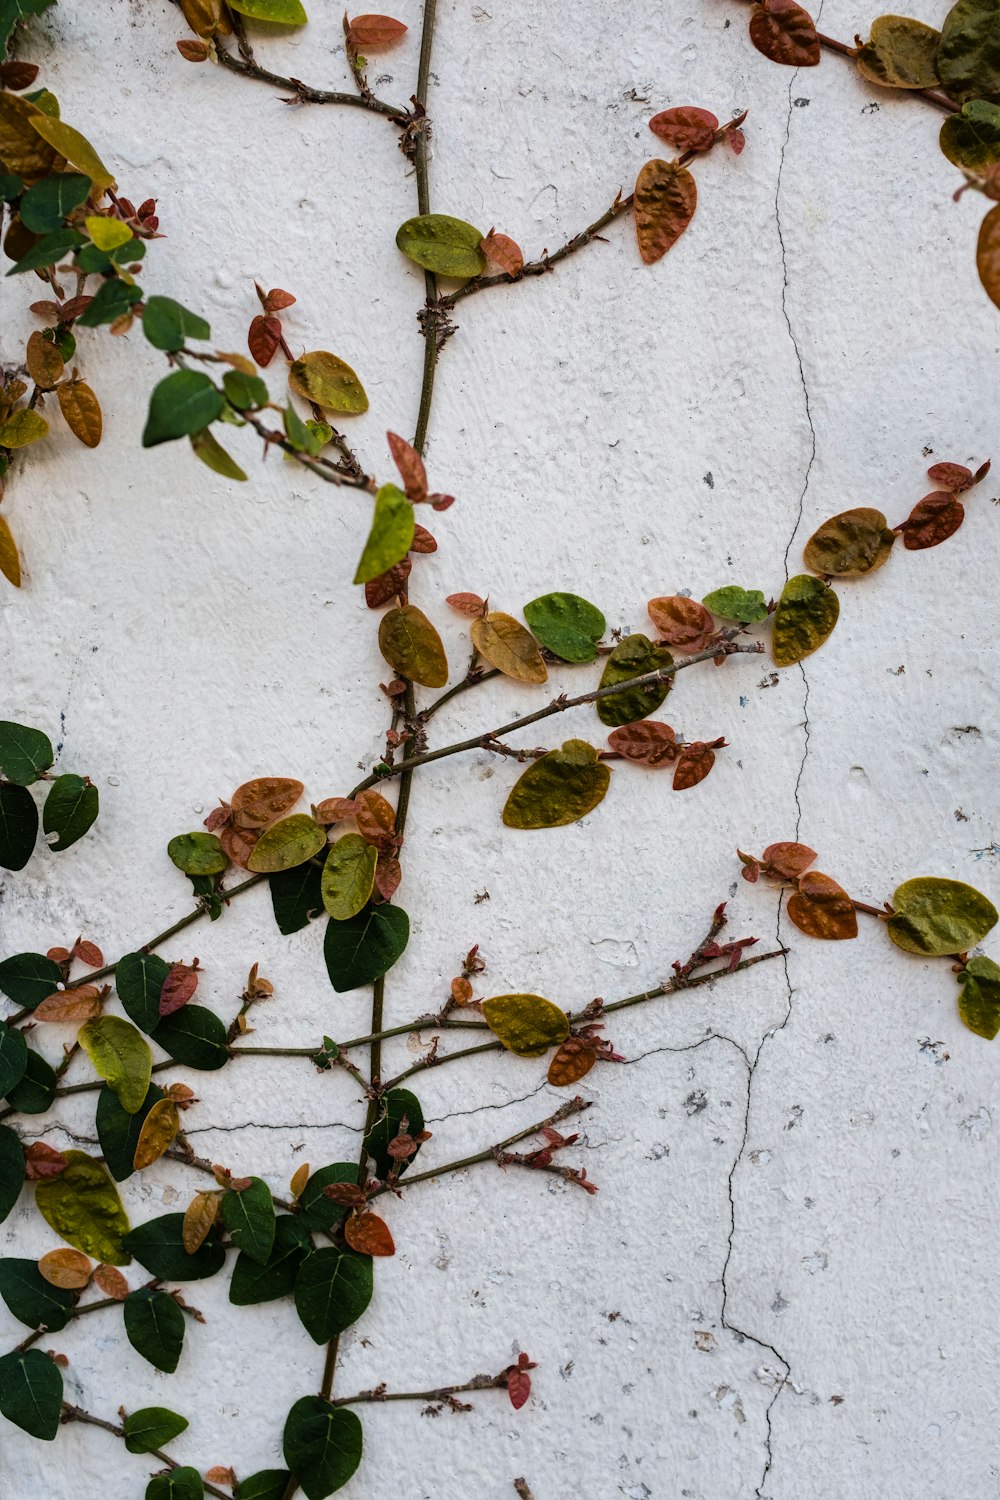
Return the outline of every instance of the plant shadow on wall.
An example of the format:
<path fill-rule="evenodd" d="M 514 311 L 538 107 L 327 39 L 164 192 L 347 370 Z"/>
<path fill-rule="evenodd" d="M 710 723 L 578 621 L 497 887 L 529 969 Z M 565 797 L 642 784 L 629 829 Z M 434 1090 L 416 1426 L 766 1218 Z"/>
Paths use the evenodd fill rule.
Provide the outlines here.
<path fill-rule="evenodd" d="M 28 1183 L 42 1220 L 64 1244 L 0 1261 L 0 1297 L 30 1332 L 0 1360 L 0 1413 L 34 1437 L 51 1441 L 65 1422 L 97 1427 L 147 1459 L 146 1499 L 324 1500 L 359 1470 L 365 1433 L 356 1409 L 409 1400 L 430 1411 L 469 1411 L 466 1394 L 497 1388 L 519 1409 L 531 1395 L 531 1358 L 425 1390 L 336 1391 L 339 1339 L 364 1314 L 414 1188 L 483 1165 L 549 1175 L 590 1195 L 598 1189 L 571 1153 L 580 1136 L 561 1127 L 591 1107 L 577 1094 L 525 1129 L 423 1172 L 414 1168 L 428 1134 L 413 1079 L 423 1071 L 487 1053 L 546 1060 L 548 1083 L 571 1091 L 594 1068 L 624 1062 L 606 1028 L 617 1012 L 716 984 L 786 951 L 753 952 L 755 937 L 725 940 L 725 905 L 716 908 L 700 941 L 664 982 L 644 992 L 571 1010 L 533 992 L 483 994 L 484 955 L 465 954 L 438 1011 L 385 1025 L 386 979 L 408 944 L 410 920 L 398 900 L 412 780 L 421 767 L 474 750 L 516 762 L 502 820 L 517 836 L 578 821 L 638 771 L 668 771 L 678 792 L 701 786 L 727 742 L 720 734 L 685 743 L 658 714 L 682 669 L 728 667 L 731 658 L 770 650 L 779 669 L 797 663 L 831 637 L 841 609 L 834 585 L 882 569 L 899 538 L 908 552 L 939 545 L 963 523 L 965 496 L 988 471 L 945 462 L 928 471 L 935 488 L 895 527 L 874 507 L 851 508 L 824 523 L 805 546 L 805 568 L 772 600 L 763 589 L 724 585 L 697 599 L 664 594 L 647 601 L 652 634 L 608 635 L 603 611 L 581 596 L 556 590 L 523 605 L 524 622 L 468 590 L 444 601 L 468 627 L 465 673 L 455 676 L 438 626 L 409 598 L 413 569 L 437 544 L 415 509 L 445 510 L 453 497 L 431 490 L 422 457 L 439 355 L 464 297 L 546 274 L 631 210 L 642 260 L 655 263 L 690 224 L 697 200 L 690 164 L 722 142 L 742 151 L 741 115 L 726 125 L 700 106 L 669 107 L 649 124 L 679 155 L 642 165 L 635 189 L 557 251 L 527 262 L 513 238 L 430 210 L 426 99 L 434 25 L 434 3 L 424 6 L 417 88 L 408 110 L 380 101 L 368 86 L 364 51 L 394 43 L 406 28 L 392 18 L 363 16 L 346 23 L 354 93 L 329 92 L 271 73 L 256 59 L 243 16 L 301 25 L 299 0 L 183 0 L 194 35 L 178 42 L 180 55 L 286 91 L 293 105 L 346 104 L 386 118 L 415 169 L 419 213 L 400 227 L 396 244 L 426 275 L 419 320 L 425 355 L 414 442 L 387 434 L 399 482 L 376 483 L 335 423 L 368 407 L 363 380 L 329 350 L 291 351 L 279 316 L 295 299 L 284 289 L 260 289 L 244 355 L 201 348 L 211 331 L 200 315 L 138 286 L 144 243 L 160 234 L 156 205 L 121 198 L 91 145 L 59 119 L 58 104 L 8 46 L 0 94 L 0 161 L 13 275 L 30 274 L 48 284 L 22 368 L 4 372 L 3 466 L 49 431 L 43 412 L 54 394 L 63 413 L 98 410 L 67 367 L 79 326 L 141 331 L 174 367 L 152 393 L 144 444 L 186 439 L 201 462 L 237 482 L 247 477 L 212 429 L 245 429 L 323 479 L 375 498 L 355 580 L 378 619 L 389 725 L 383 755 L 355 787 L 329 792 L 302 812 L 303 783 L 287 776 L 256 776 L 236 789 L 197 830 L 177 834 L 166 854 L 191 882 L 195 904 L 162 931 L 109 962 L 90 936 L 0 961 L 0 988 L 14 1006 L 0 1030 L 0 1217 L 8 1217 Z M 198 1313 L 178 1287 L 226 1272 L 234 1306 L 285 1301 L 323 1352 L 314 1387 L 296 1400 L 275 1435 L 285 1463 L 250 1475 L 226 1461 L 195 1468 L 169 1453 L 189 1419 L 163 1406 L 101 1415 L 66 1399 L 57 1334 L 90 1314 L 120 1312 L 129 1343 L 159 1371 L 175 1371 Z M 218 920 L 243 893 L 266 883 L 280 934 L 325 919 L 324 962 L 335 993 L 371 988 L 370 1027 L 359 1037 L 319 1036 L 311 1047 L 254 1045 L 252 1012 L 274 992 L 255 964 L 229 1021 L 196 1002 L 201 965 L 159 954 L 196 922 Z M 300 1166 L 285 1193 L 196 1154 L 184 1124 L 201 1100 L 176 1074 L 264 1068 L 277 1056 L 347 1079 L 364 1113 L 359 1159 Z M 965 1024 L 987 1038 L 1000 1030 L 1000 967 L 972 951 L 998 920 L 987 897 L 953 879 L 907 880 L 881 909 L 852 899 L 797 841 L 742 855 L 744 877 L 789 885 L 787 916 L 804 935 L 838 941 L 856 936 L 858 912 L 880 922 L 899 949 L 952 964 Z M 57 850 L 84 836 L 97 815 L 97 793 L 84 776 L 51 774 L 54 747 L 41 729 L 0 722 L 0 864 L 15 871 L 28 863 L 38 835 L 34 786 L 49 782 L 42 823 Z M 444 706 L 499 675 L 542 690 L 553 667 L 601 665 L 600 682 L 459 741 L 430 746 L 431 724 Z M 167 1160 L 192 1175 L 187 1209 L 131 1226 L 117 1186 Z M 59 1148 L 24 1128 L 68 1096 L 94 1095 L 98 1154 Z M 521 730 L 576 709 L 598 719 L 605 745 L 575 737 L 552 749 L 508 743 Z M 419 1038 L 422 1054 L 394 1077 L 382 1066 L 384 1041 Z M 13 38 L 16 22 L 50 0 L 0 0 L 0 35 Z M 261 375 L 281 353 L 293 397 L 273 403 Z M 0 534 L 4 572 L 18 583 L 17 554 L 9 528 Z M 63 1043 L 58 1067 L 44 1056 L 46 1034 Z M 380 1442 L 386 1417 L 369 1415 L 369 1441 Z M 515 1491 L 531 1500 L 527 1480 L 510 1478 Z"/>

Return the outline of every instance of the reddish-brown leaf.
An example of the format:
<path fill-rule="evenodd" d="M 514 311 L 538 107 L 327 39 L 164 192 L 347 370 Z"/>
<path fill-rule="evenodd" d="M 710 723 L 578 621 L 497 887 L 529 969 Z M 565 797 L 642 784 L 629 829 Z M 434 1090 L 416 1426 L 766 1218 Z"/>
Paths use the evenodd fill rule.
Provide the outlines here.
<path fill-rule="evenodd" d="M 408 27 L 403 23 L 391 17 L 379 14 L 364 14 L 349 20 L 347 34 L 351 47 L 372 50 L 376 50 L 395 44 L 406 34 Z"/>
<path fill-rule="evenodd" d="M 916 505 L 908 518 L 898 529 L 902 535 L 904 547 L 909 550 L 923 550 L 940 544 L 954 533 L 962 524 L 965 514 L 964 507 L 954 494 L 944 491 L 936 491 L 925 497 Z"/>
<path fill-rule="evenodd" d="M 977 470 L 974 477 L 974 482 L 978 484 L 989 472 L 991 468 L 991 460 L 986 460 Z"/>
<path fill-rule="evenodd" d="M 324 825 L 328 826 L 356 815 L 359 807 L 357 800 L 341 797 L 332 797 L 323 800 L 314 810 L 316 821 Z"/>
<path fill-rule="evenodd" d="M 776 63 L 796 67 L 817 65 L 820 60 L 820 45 L 817 30 L 810 14 L 792 0 L 765 0 L 754 5 L 749 25 L 750 39 L 757 50 Z"/>
<path fill-rule="evenodd" d="M 507 1375 L 507 1387 L 510 1400 L 514 1409 L 518 1410 L 524 1406 L 530 1397 L 531 1389 L 531 1382 L 530 1375 L 524 1370 L 512 1366 Z"/>
<path fill-rule="evenodd" d="M 634 192 L 634 215 L 640 255 L 646 264 L 653 264 L 671 248 L 690 223 L 696 209 L 697 189 L 694 177 L 685 167 L 654 158 L 640 169 Z"/>
<path fill-rule="evenodd" d="M 366 582 L 364 586 L 366 603 L 369 608 L 376 609 L 403 595 L 406 582 L 412 570 L 412 561 L 407 557 L 384 573 Z"/>
<path fill-rule="evenodd" d="M 770 878 L 782 880 L 797 880 L 813 862 L 817 856 L 816 851 L 801 843 L 795 842 L 777 842 L 766 847 L 762 856 L 763 873 Z"/>
<path fill-rule="evenodd" d="M 380 852 L 377 860 L 374 877 L 375 888 L 385 901 L 390 901 L 401 883 L 402 877 L 402 871 L 399 859 L 393 854 Z"/>
<path fill-rule="evenodd" d="M 819 872 L 807 872 L 800 877 L 798 890 L 790 896 L 786 908 L 789 917 L 798 928 L 807 935 L 826 940 L 844 940 L 856 938 L 858 930 L 856 913 L 848 893 L 832 878 Z"/>
<path fill-rule="evenodd" d="M 24 1153 L 25 1159 L 26 1176 L 29 1181 L 39 1181 L 60 1176 L 69 1164 L 62 1153 L 42 1142 L 36 1141 L 27 1146 Z"/>
<path fill-rule="evenodd" d="M 98 987 L 94 985 L 85 985 L 62 992 L 57 992 L 47 997 L 34 1009 L 33 1018 L 38 1022 L 59 1024 L 82 1023 L 99 1016 L 103 1007 Z"/>
<path fill-rule="evenodd" d="M 264 310 L 268 314 L 282 310 L 296 303 L 295 296 L 279 287 L 268 292 L 263 302 Z"/>
<path fill-rule="evenodd" d="M 38 1269 L 41 1275 L 50 1285 L 67 1290 L 81 1290 L 87 1286 L 91 1278 L 92 1265 L 88 1256 L 76 1249 L 57 1249 L 44 1254 L 38 1262 Z"/>
<path fill-rule="evenodd" d="M 199 972 L 196 968 L 180 963 L 175 963 L 170 968 L 162 986 L 159 1003 L 159 1015 L 163 1017 L 173 1014 L 187 1004 L 197 989 Z"/>
<path fill-rule="evenodd" d="M 956 493 L 960 493 L 971 488 L 975 481 L 972 471 L 966 466 L 943 461 L 932 466 L 927 471 L 928 476 L 940 489 Z"/>
<path fill-rule="evenodd" d="M 649 615 L 663 642 L 686 653 L 693 653 L 703 650 L 717 633 L 717 629 L 714 618 L 707 608 L 696 600 L 680 596 L 665 596 L 649 600 L 647 607 Z"/>
<path fill-rule="evenodd" d="M 1000 306 L 1000 202 L 987 213 L 981 225 L 977 245 L 977 268 L 981 282 L 988 295 L 995 305 Z"/>
<path fill-rule="evenodd" d="M 48 322 L 53 324 L 60 321 L 61 315 L 60 305 L 56 302 L 43 300 L 31 303 L 29 307 L 30 311 Z"/>
<path fill-rule="evenodd" d="M 726 131 L 725 138 L 734 154 L 738 156 L 741 155 L 746 145 L 746 137 L 742 129 L 738 128 L 733 128 Z"/>
<path fill-rule="evenodd" d="M 659 721 L 643 720 L 614 730 L 608 737 L 609 746 L 615 751 L 630 760 L 653 768 L 659 768 L 676 760 L 680 752 L 673 727 Z"/>
<path fill-rule="evenodd" d="M 458 592 L 446 597 L 445 602 L 455 610 L 465 615 L 475 617 L 484 616 L 487 611 L 487 601 L 476 594 L 468 592 Z"/>
<path fill-rule="evenodd" d="M 452 979 L 450 987 L 451 998 L 458 1005 L 466 1005 L 473 999 L 473 989 L 468 979 L 462 975 Z"/>
<path fill-rule="evenodd" d="M 107 1296 L 119 1301 L 124 1301 L 129 1294 L 129 1286 L 124 1276 L 117 1268 L 104 1264 L 99 1264 L 93 1274 L 93 1281 Z"/>
<path fill-rule="evenodd" d="M 185 1210 L 182 1232 L 182 1239 L 185 1252 L 194 1255 L 204 1242 L 216 1219 L 219 1203 L 219 1194 L 213 1193 L 197 1193 Z"/>
<path fill-rule="evenodd" d="M 248 335 L 248 346 L 251 354 L 258 365 L 264 369 L 268 366 L 280 345 L 281 335 L 281 325 L 275 317 L 259 314 L 252 320 Z"/>
<path fill-rule="evenodd" d="M 569 1086 L 575 1083 L 589 1072 L 596 1060 L 596 1050 L 592 1042 L 584 1038 L 571 1036 L 562 1043 L 551 1060 L 547 1074 L 548 1082 L 556 1087 Z"/>
<path fill-rule="evenodd" d="M 668 109 L 656 114 L 649 122 L 650 130 L 668 144 L 681 151 L 707 151 L 713 146 L 719 122 L 716 116 L 708 110 L 692 106 L 682 106 Z"/>
<path fill-rule="evenodd" d="M 174 1083 L 167 1086 L 164 1092 L 166 1097 L 172 1100 L 181 1108 L 187 1108 L 195 1098 L 194 1091 L 187 1085 L 180 1083 Z"/>
<path fill-rule="evenodd" d="M 0 63 L 0 87 L 15 91 L 23 90 L 30 87 L 37 77 L 39 72 L 39 66 L 28 63 L 10 59 Z"/>
<path fill-rule="evenodd" d="M 707 777 L 715 763 L 715 753 L 706 743 L 694 742 L 685 746 L 677 762 L 672 784 L 674 790 L 690 789 Z"/>
<path fill-rule="evenodd" d="M 261 835 L 262 830 L 236 828 L 230 825 L 222 828 L 218 835 L 223 848 L 229 859 L 235 864 L 243 868 L 248 868 L 248 861 Z"/>
<path fill-rule="evenodd" d="M 393 460 L 400 474 L 407 495 L 415 504 L 425 500 L 428 492 L 425 466 L 421 457 L 409 442 L 393 432 L 386 432 L 387 440 Z"/>
<path fill-rule="evenodd" d="M 325 1186 L 322 1191 L 324 1195 L 334 1202 L 342 1206 L 353 1208 L 362 1207 L 366 1201 L 365 1192 L 355 1183 L 333 1183 Z"/>
<path fill-rule="evenodd" d="M 344 1235 L 348 1245 L 358 1253 L 374 1257 L 379 1256 L 391 1256 L 395 1254 L 395 1245 L 388 1225 L 377 1215 L 371 1212 L 363 1212 L 347 1218 L 344 1227 Z"/>
<path fill-rule="evenodd" d="M 298 801 L 304 790 L 303 783 L 292 778 L 276 777 L 259 777 L 242 784 L 232 796 L 232 808 L 242 828 L 264 828 L 288 812 Z"/>
<path fill-rule="evenodd" d="M 413 539 L 409 549 L 411 553 L 428 554 L 436 552 L 438 545 L 433 535 L 423 526 L 419 523 L 415 523 Z"/>
<path fill-rule="evenodd" d="M 206 40 L 191 38 L 183 38 L 176 41 L 176 46 L 178 51 L 185 60 L 194 63 L 201 63 L 207 61 L 210 51 L 210 44 Z"/>
<path fill-rule="evenodd" d="M 204 1478 L 212 1484 L 225 1486 L 231 1489 L 235 1488 L 237 1481 L 236 1473 L 230 1466 L 216 1465 L 209 1468 L 206 1472 Z"/>
<path fill-rule="evenodd" d="M 356 814 L 358 829 L 365 841 L 376 848 L 382 853 L 393 854 L 399 846 L 395 833 L 395 809 L 380 793 L 368 789 L 357 798 L 358 810 Z"/>
<path fill-rule="evenodd" d="M 737 848 L 737 853 L 743 867 L 741 873 L 743 879 L 749 883 L 757 883 L 761 873 L 761 864 L 755 857 L 747 855 Z"/>
<path fill-rule="evenodd" d="M 89 307 L 93 299 L 91 295 L 83 295 L 73 297 L 63 304 L 60 320 L 66 322 L 75 320 Z"/>
<path fill-rule="evenodd" d="M 491 229 L 481 242 L 480 247 L 489 260 L 508 276 L 518 276 L 524 265 L 524 256 L 520 246 L 510 237 Z"/>
<path fill-rule="evenodd" d="M 57 946 L 49 949 L 46 953 L 47 957 L 57 963 L 62 964 L 69 962 L 72 953 L 64 947 Z"/>
<path fill-rule="evenodd" d="M 94 943 L 80 938 L 75 944 L 73 950 L 73 956 L 77 958 L 88 967 L 95 968 L 104 966 L 104 957 L 101 949 Z"/>

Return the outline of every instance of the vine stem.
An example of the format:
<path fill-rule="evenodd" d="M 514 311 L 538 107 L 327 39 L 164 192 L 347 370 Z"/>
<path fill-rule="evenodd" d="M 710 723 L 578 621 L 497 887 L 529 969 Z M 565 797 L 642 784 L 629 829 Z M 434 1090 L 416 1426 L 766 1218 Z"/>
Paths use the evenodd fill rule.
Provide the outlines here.
<path fill-rule="evenodd" d="M 428 140 L 429 118 L 426 111 L 436 12 L 436 0 L 424 0 L 417 87 L 414 101 L 423 115 L 415 142 L 414 160 L 418 202 L 418 213 L 422 216 L 430 213 L 430 197 L 427 144 Z M 424 350 L 422 380 L 413 446 L 420 455 L 424 453 L 432 403 L 439 347 L 438 330 L 438 292 L 436 275 L 428 270 L 424 270 L 425 304 L 423 322 Z"/>
<path fill-rule="evenodd" d="M 80 1407 L 63 1402 L 61 1423 L 78 1422 L 104 1430 L 124 1441 L 126 1437 L 125 1427 L 96 1416 Z M 159 1449 L 145 1450 L 172 1470 L 181 1468 L 180 1462 L 164 1451 Z M 204 1492 L 221 1500 L 232 1500 L 230 1493 L 217 1487 L 206 1479 L 202 1479 Z"/>
<path fill-rule="evenodd" d="M 218 37 L 214 38 L 215 52 L 220 64 L 228 70 L 246 77 L 288 90 L 293 97 L 287 102 L 298 104 L 346 105 L 360 108 L 383 115 L 394 123 L 403 123 L 407 118 L 407 112 L 371 94 L 352 93 L 316 89 L 293 77 L 278 74 L 264 68 L 258 63 L 245 39 L 242 23 L 236 14 L 231 14 L 239 45 L 239 56 L 235 56 L 223 45 Z"/>
<path fill-rule="evenodd" d="M 390 1392 L 381 1387 L 358 1393 L 352 1396 L 334 1399 L 331 1404 L 337 1407 L 361 1404 L 406 1401 L 423 1401 L 433 1403 L 444 1403 L 457 1394 L 507 1387 L 507 1371 L 497 1375 L 478 1375 L 463 1383 L 445 1386 L 436 1389 L 408 1392 Z"/>
<path fill-rule="evenodd" d="M 489 741 L 572 708 L 605 700 L 623 692 L 660 685 L 671 680 L 679 671 L 717 657 L 738 654 L 761 654 L 764 650 L 762 643 L 740 644 L 734 638 L 741 632 L 729 631 L 719 643 L 670 666 L 572 697 L 560 696 L 541 709 L 513 720 L 494 729 L 438 749 L 404 759 L 390 766 L 383 762 L 349 794 L 353 799 L 366 789 L 420 766 L 469 750 L 488 748 Z"/>

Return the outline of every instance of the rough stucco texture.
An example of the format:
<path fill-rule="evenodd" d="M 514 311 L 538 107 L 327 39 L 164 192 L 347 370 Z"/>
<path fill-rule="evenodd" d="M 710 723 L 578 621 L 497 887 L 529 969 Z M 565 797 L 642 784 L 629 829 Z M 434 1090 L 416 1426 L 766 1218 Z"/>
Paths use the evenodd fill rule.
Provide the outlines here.
<path fill-rule="evenodd" d="M 955 540 L 844 588 L 841 627 L 820 654 L 775 678 L 752 657 L 680 678 L 667 716 L 688 739 L 725 733 L 732 745 L 702 788 L 673 795 L 665 778 L 619 768 L 610 796 L 584 823 L 539 836 L 503 830 L 499 811 L 517 768 L 475 753 L 427 769 L 414 783 L 404 900 L 414 935 L 387 988 L 390 1023 L 437 1005 L 470 943 L 488 955 L 487 994 L 529 987 L 571 1006 L 652 986 L 697 942 L 717 901 L 731 897 L 732 932 L 789 941 L 789 957 L 685 999 L 629 1011 L 610 1030 L 629 1065 L 591 1073 L 581 1161 L 601 1188 L 594 1199 L 552 1179 L 482 1168 L 422 1189 L 390 1211 L 399 1254 L 379 1267 L 374 1306 L 344 1339 L 336 1389 L 417 1388 L 502 1367 L 523 1347 L 540 1364 L 530 1405 L 515 1415 L 500 1392 L 475 1399 L 476 1414 L 427 1420 L 416 1406 L 367 1410 L 367 1458 L 346 1499 L 508 1500 L 523 1474 L 539 1500 L 931 1500 L 996 1493 L 997 1053 L 959 1025 L 948 967 L 905 957 L 869 922 L 853 946 L 811 944 L 779 919 L 774 891 L 737 882 L 734 850 L 800 834 L 855 896 L 881 902 L 902 878 L 931 872 L 972 880 L 997 899 L 995 606 L 990 557 L 1000 522 L 985 485 Z M 696 223 L 662 264 L 643 268 L 627 222 L 545 279 L 463 305 L 440 372 L 428 457 L 432 481 L 460 499 L 433 523 L 441 549 L 415 571 L 415 589 L 461 665 L 468 647 L 443 595 L 473 588 L 509 610 L 553 587 L 599 601 L 613 627 L 642 630 L 649 596 L 737 582 L 777 592 L 817 522 L 850 504 L 879 504 L 897 521 L 924 492 L 927 457 L 982 461 L 995 443 L 997 319 L 976 282 L 972 255 L 982 200 L 950 201 L 958 176 L 937 151 L 938 114 L 914 100 L 874 95 L 837 57 L 797 74 L 771 65 L 748 46 L 745 7 L 722 0 L 514 6 L 442 3 L 431 92 L 433 206 L 552 249 L 600 213 L 657 148 L 645 125 L 653 110 L 680 103 L 749 110 L 747 152 L 701 163 Z M 27 551 L 27 588 L 4 598 L 4 713 L 58 733 L 66 764 L 95 775 L 104 813 L 86 841 L 3 881 L 3 951 L 46 947 L 84 932 L 118 955 L 184 912 L 188 898 L 164 846 L 251 773 L 300 775 L 313 798 L 345 791 L 378 753 L 385 717 L 372 617 L 350 583 L 369 507 L 232 437 L 252 479 L 234 487 L 199 467 L 181 445 L 143 453 L 138 435 L 162 359 L 137 334 L 85 339 L 81 359 L 108 412 L 105 445 L 90 455 L 65 435 L 19 467 L 7 512 Z M 416 195 L 390 126 L 355 109 L 289 109 L 267 89 L 178 59 L 179 15 L 159 0 L 59 0 L 31 48 L 69 119 L 93 136 L 131 198 L 158 197 L 166 239 L 152 247 L 145 285 L 204 311 L 220 348 L 240 348 L 253 307 L 252 277 L 297 293 L 286 327 L 295 348 L 333 348 L 361 372 L 373 405 L 349 430 L 369 468 L 389 473 L 384 430 L 412 431 L 419 385 L 421 276 L 393 246 Z M 106 1314 L 65 1330 L 67 1396 L 99 1414 L 160 1402 L 192 1419 L 173 1451 L 199 1467 L 276 1465 L 285 1410 L 318 1383 L 321 1355 L 284 1304 L 232 1309 L 222 1279 L 190 1289 L 204 1315 L 173 1378 L 152 1371 Z M 190 1135 L 199 1152 L 284 1188 L 294 1167 L 355 1154 L 362 1109 L 350 1078 L 279 1060 L 200 1077 Z M 216 925 L 184 933 L 167 956 L 203 959 L 205 999 L 227 1016 L 254 959 L 277 987 L 258 1019 L 258 1041 L 302 1045 L 367 1029 L 367 994 L 333 995 L 323 971 L 319 929 L 282 940 L 256 891 Z M 428 1166 L 481 1148 L 556 1107 L 536 1062 L 490 1058 L 423 1077 Z M 98 1430 L 69 1429 L 48 1447 L 3 1427 L 2 1500 L 136 1497 L 149 1470 Z M 336 6 L 316 0 L 309 30 L 260 42 L 269 63 L 320 84 L 346 79 Z M 541 701 L 506 681 L 460 700 L 433 724 L 439 743 L 487 728 Z M 160 1167 L 124 1193 L 136 1221 L 184 1204 L 191 1176 Z M 419 7 L 399 0 L 411 36 L 386 59 L 381 93 L 404 101 L 414 91 Z M 92 1139 L 92 1096 L 31 1127 L 63 1145 Z M 24 1205 L 0 1230 L 2 1252 L 38 1254 L 53 1243 Z M 22 287 L 3 283 L 2 357 L 17 359 Z M 846 38 L 865 22 L 846 0 L 825 0 L 823 28 Z M 548 742 L 597 729 L 589 709 L 562 719 Z M 0 1308 L 4 1348 L 24 1331 Z M 413 1053 L 393 1042 L 386 1065 L 397 1072 Z"/>

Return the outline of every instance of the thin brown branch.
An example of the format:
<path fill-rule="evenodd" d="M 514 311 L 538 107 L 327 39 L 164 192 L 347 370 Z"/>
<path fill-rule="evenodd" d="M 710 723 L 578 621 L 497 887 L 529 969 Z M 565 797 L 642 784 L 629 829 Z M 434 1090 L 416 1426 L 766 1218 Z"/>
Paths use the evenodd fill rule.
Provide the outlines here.
<path fill-rule="evenodd" d="M 262 82 L 285 91 L 289 97 L 286 102 L 294 104 L 343 105 L 356 107 L 382 115 L 395 124 L 406 125 L 408 118 L 407 111 L 378 98 L 373 94 L 352 93 L 315 88 L 294 77 L 278 74 L 260 65 L 252 55 L 233 55 L 217 36 L 214 44 L 219 63 L 229 71 L 250 79 Z"/>
<path fill-rule="evenodd" d="M 336 1407 L 393 1402 L 419 1401 L 431 1404 L 449 1403 L 455 1395 L 491 1389 L 507 1389 L 507 1372 L 497 1375 L 478 1375 L 465 1382 L 422 1391 L 392 1392 L 381 1386 L 346 1397 L 333 1399 L 330 1404 Z M 463 1406 L 464 1410 L 471 1409 Z"/>
<path fill-rule="evenodd" d="M 99 1428 L 124 1441 L 126 1434 L 124 1426 L 102 1419 L 75 1405 L 64 1401 L 62 1409 L 61 1424 L 75 1422 Z M 171 1470 L 182 1467 L 181 1463 L 163 1450 L 157 1449 L 145 1450 Z M 202 1483 L 205 1494 L 224 1500 L 232 1500 L 230 1493 L 217 1487 L 206 1479 L 202 1479 Z"/>

